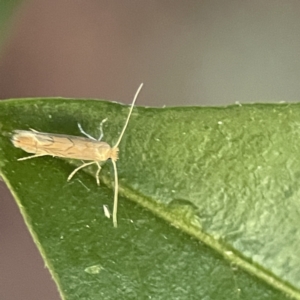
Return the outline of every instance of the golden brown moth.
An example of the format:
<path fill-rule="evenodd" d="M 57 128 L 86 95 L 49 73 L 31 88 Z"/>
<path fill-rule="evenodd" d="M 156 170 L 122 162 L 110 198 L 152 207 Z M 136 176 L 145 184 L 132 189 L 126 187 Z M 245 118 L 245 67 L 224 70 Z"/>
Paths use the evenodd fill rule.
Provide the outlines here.
<path fill-rule="evenodd" d="M 126 121 L 116 144 L 112 148 L 108 143 L 101 141 L 103 134 L 102 126 L 106 119 L 103 120 L 100 125 L 100 136 L 97 140 L 84 131 L 78 122 L 79 131 L 87 137 L 82 137 L 69 135 L 48 133 L 39 132 L 35 130 L 31 129 L 31 131 L 23 130 L 15 130 L 11 139 L 14 146 L 34 155 L 17 159 L 20 161 L 48 155 L 55 157 L 69 158 L 88 161 L 75 169 L 69 176 L 67 180 L 71 180 L 75 173 L 81 169 L 92 164 L 96 164 L 98 168 L 95 176 L 98 185 L 100 184 L 99 175 L 101 169 L 100 162 L 104 162 L 110 158 L 113 164 L 115 185 L 114 194 L 113 221 L 114 227 L 117 227 L 117 216 L 118 194 L 118 177 L 116 163 L 118 157 L 119 145 L 126 129 L 136 100 L 143 85 L 141 83 L 133 99 Z"/>

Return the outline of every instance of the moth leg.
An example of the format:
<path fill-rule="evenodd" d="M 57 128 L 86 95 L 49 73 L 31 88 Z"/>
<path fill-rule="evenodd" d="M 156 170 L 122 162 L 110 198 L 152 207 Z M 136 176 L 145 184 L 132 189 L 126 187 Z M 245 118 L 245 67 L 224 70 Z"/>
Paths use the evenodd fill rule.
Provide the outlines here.
<path fill-rule="evenodd" d="M 107 118 L 105 118 L 105 119 L 101 121 L 100 126 L 100 135 L 98 139 L 98 141 L 102 141 L 100 140 L 102 139 L 104 134 L 103 133 L 103 122 L 104 124 L 107 120 Z"/>
<path fill-rule="evenodd" d="M 85 163 L 82 165 L 76 168 L 68 177 L 67 181 L 70 181 L 75 174 L 76 172 L 85 167 L 92 164 L 97 163 L 93 161 L 94 162 Z"/>
<path fill-rule="evenodd" d="M 96 181 L 98 186 L 100 186 L 100 181 L 99 174 L 101 170 L 101 166 L 100 166 L 99 162 L 94 162 L 97 164 L 98 168 L 97 172 L 96 173 Z"/>
<path fill-rule="evenodd" d="M 19 161 L 30 159 L 43 156 L 48 155 L 50 154 L 36 154 L 34 155 L 25 157 L 17 159 Z"/>
<path fill-rule="evenodd" d="M 113 160 L 111 160 L 112 164 L 113 164 L 114 172 L 115 181 L 114 198 L 113 215 L 113 224 L 116 229 L 117 225 L 117 216 L 118 198 L 118 176 L 116 162 Z"/>
<path fill-rule="evenodd" d="M 84 131 L 80 123 L 78 123 L 78 127 L 81 133 L 85 135 L 87 137 L 91 139 L 96 141 L 96 139 Z"/>

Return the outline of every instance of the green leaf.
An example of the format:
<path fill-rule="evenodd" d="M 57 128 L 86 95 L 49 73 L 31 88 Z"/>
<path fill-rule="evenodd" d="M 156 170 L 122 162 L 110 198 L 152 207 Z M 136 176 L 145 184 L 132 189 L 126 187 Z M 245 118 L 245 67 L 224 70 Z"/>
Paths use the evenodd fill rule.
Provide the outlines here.
<path fill-rule="evenodd" d="M 120 145 L 120 158 L 118 162 L 119 188 L 118 229 L 114 228 L 111 219 L 105 218 L 102 205 L 107 205 L 112 212 L 113 190 L 113 169 L 109 161 L 104 164 L 101 173 L 101 187 L 96 186 L 94 167 L 84 169 L 76 174 L 70 182 L 65 179 L 80 162 L 61 158 L 41 157 L 23 161 L 16 159 L 30 155 L 20 149 L 14 148 L 10 140 L 11 132 L 16 129 L 79 135 L 78 121 L 90 135 L 97 136 L 100 120 L 109 118 L 104 127 L 104 140 L 111 145 L 115 143 L 126 119 L 129 107 L 101 101 L 58 99 L 25 99 L 0 102 L 0 162 L 1 174 L 14 195 L 31 233 L 43 257 L 58 286 L 63 299 L 281 299 L 300 298 L 300 259 L 299 252 L 300 230 L 300 154 L 300 104 L 238 105 L 219 107 L 135 108 L 127 130 Z"/>

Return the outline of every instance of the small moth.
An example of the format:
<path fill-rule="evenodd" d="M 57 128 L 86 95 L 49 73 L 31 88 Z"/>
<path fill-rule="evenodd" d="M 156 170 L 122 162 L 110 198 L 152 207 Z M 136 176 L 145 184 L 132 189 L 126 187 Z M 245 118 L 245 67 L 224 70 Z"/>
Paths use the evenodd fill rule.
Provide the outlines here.
<path fill-rule="evenodd" d="M 87 161 L 73 171 L 69 176 L 67 180 L 69 181 L 74 176 L 76 172 L 85 167 L 94 164 L 96 164 L 98 168 L 95 176 L 98 185 L 100 184 L 99 175 L 101 169 L 100 162 L 104 162 L 110 158 L 113 163 L 115 184 L 114 195 L 113 220 L 114 227 L 117 227 L 117 216 L 118 194 L 118 177 L 116 163 L 118 157 L 119 145 L 126 129 L 136 100 L 143 85 L 141 83 L 133 99 L 126 121 L 116 144 L 112 147 L 105 142 L 101 141 L 103 134 L 102 127 L 106 119 L 103 120 L 100 124 L 100 136 L 97 140 L 84 131 L 78 122 L 79 131 L 87 137 L 81 137 L 69 135 L 38 132 L 38 131 L 31 129 L 31 131 L 21 130 L 15 130 L 11 140 L 15 147 L 20 148 L 29 153 L 34 153 L 34 155 L 17 159 L 20 161 L 48 155 L 55 157 L 69 158 Z"/>

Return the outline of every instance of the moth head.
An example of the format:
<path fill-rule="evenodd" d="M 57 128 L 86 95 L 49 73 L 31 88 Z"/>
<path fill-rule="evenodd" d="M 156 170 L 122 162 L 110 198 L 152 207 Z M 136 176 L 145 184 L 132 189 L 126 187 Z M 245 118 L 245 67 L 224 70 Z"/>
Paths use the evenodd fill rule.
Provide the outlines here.
<path fill-rule="evenodd" d="M 111 149 L 110 157 L 113 161 L 117 161 L 118 159 L 118 155 L 119 149 L 118 147 L 114 147 L 112 148 Z"/>

